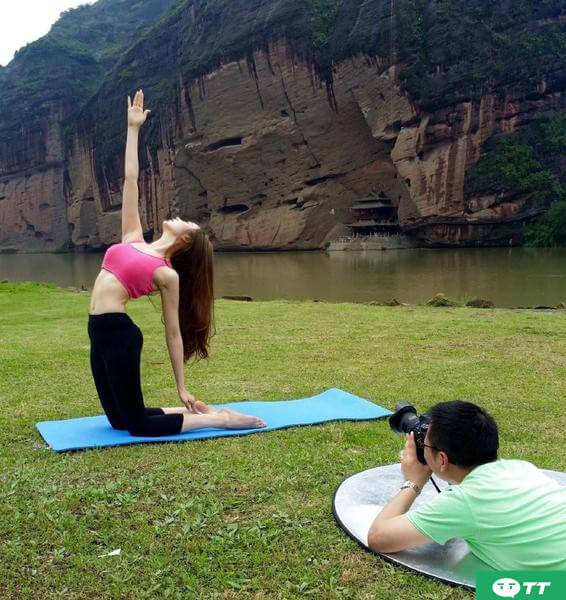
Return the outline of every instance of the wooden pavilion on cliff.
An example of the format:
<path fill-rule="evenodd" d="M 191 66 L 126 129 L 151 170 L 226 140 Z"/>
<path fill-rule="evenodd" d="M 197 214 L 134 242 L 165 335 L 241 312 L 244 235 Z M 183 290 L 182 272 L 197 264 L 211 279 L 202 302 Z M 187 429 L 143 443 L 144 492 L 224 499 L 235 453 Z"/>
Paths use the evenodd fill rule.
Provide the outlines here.
<path fill-rule="evenodd" d="M 353 234 L 357 236 L 362 236 L 383 235 L 388 236 L 400 234 L 400 230 L 397 213 L 397 207 L 392 204 L 391 200 L 387 197 L 385 193 L 381 192 L 378 195 L 361 198 L 350 207 L 354 215 L 354 221 L 349 224 Z"/>

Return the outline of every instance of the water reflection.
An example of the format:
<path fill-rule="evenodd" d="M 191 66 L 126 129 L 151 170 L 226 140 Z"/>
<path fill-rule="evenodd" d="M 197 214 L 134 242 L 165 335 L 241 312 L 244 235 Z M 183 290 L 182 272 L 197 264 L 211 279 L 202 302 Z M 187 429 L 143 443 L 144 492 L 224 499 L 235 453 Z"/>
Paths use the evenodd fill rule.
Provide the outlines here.
<path fill-rule="evenodd" d="M 249 295 L 257 299 L 318 299 L 332 301 L 384 301 L 394 298 L 402 302 L 421 303 L 440 291 L 455 299 L 476 296 L 491 299 L 499 306 L 538 305 L 555 305 L 566 300 L 566 249 L 423 249 L 353 252 L 217 253 L 215 260 L 216 295 Z M 49 281 L 61 286 L 91 287 L 100 267 L 102 254 L 57 255 L 0 255 L 0 279 Z"/>
<path fill-rule="evenodd" d="M 102 260 L 102 254 L 9 254 L 0 256 L 0 279 L 7 279 L 11 281 L 33 281 L 50 282 L 62 287 L 91 287 L 98 273 Z"/>
<path fill-rule="evenodd" d="M 402 302 L 416 303 L 425 301 L 438 292 L 442 292 L 456 299 L 475 296 L 491 299 L 499 306 L 554 304 L 566 301 L 566 249 L 516 249 L 476 249 L 440 250 L 426 249 L 362 252 L 336 252 L 328 254 L 296 253 L 221 255 L 217 256 L 218 286 L 222 293 L 247 294 L 257 298 L 322 299 L 333 301 L 384 301 L 394 298 Z"/>

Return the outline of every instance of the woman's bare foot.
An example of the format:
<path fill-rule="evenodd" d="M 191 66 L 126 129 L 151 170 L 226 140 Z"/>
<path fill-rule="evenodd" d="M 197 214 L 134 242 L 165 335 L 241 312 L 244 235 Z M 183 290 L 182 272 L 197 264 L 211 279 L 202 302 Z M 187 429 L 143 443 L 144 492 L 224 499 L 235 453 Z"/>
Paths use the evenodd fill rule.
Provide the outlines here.
<path fill-rule="evenodd" d="M 228 429 L 247 429 L 264 428 L 268 424 L 262 419 L 257 417 L 236 412 L 230 409 L 225 408 L 220 410 L 217 412 L 225 417 L 225 422 L 223 426 Z"/>

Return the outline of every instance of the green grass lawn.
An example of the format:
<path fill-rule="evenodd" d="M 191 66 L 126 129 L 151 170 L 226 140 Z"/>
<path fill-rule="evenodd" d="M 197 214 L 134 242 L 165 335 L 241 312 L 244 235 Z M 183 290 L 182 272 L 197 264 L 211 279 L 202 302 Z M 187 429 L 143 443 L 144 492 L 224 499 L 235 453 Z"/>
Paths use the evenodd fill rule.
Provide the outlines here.
<path fill-rule="evenodd" d="M 89 344 L 86 329 L 89 295 L 37 284 L 0 284 L 0 431 L 2 438 L 0 489 L 0 598 L 23 599 L 257 598 L 471 599 L 473 595 L 392 566 L 361 548 L 336 527 L 331 511 L 332 494 L 346 476 L 377 465 L 395 462 L 403 440 L 390 432 L 386 422 L 335 423 L 250 436 L 186 443 L 149 444 L 58 454 L 46 448 L 34 426 L 37 421 L 102 414 L 89 369 Z M 386 307 L 306 302 L 217 302 L 212 358 L 186 367 L 188 389 L 207 403 L 294 399 L 337 386 L 390 408 L 402 398 L 423 409 L 438 401 L 462 398 L 484 405 L 496 418 L 500 426 L 501 456 L 525 459 L 548 469 L 566 470 L 564 399 L 566 395 L 566 314 L 550 312 L 419 307 Z M 145 298 L 132 303 L 129 313 L 145 333 L 142 373 L 146 404 L 156 406 L 178 404 L 159 314 Z M 119 547 L 121 556 L 97 558 Z"/>

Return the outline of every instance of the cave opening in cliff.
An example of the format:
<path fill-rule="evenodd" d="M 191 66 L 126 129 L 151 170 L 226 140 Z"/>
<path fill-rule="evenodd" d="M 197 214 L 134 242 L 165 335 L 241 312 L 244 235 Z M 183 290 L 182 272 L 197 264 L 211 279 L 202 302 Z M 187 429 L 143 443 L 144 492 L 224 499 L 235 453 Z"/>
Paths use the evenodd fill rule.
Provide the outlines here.
<path fill-rule="evenodd" d="M 224 206 L 219 209 L 221 213 L 229 214 L 238 213 L 242 213 L 250 209 L 249 208 L 248 206 L 244 204 L 233 204 L 235 205 L 230 205 Z"/>
<path fill-rule="evenodd" d="M 320 183 L 322 183 L 326 181 L 338 178 L 344 175 L 342 174 L 344 173 L 338 173 L 334 174 L 330 174 L 323 176 L 314 178 L 304 181 L 305 186 L 314 186 Z"/>
<path fill-rule="evenodd" d="M 205 149 L 205 151 L 215 151 L 222 148 L 226 147 L 237 146 L 242 144 L 242 137 L 233 137 L 229 138 L 226 138 L 212 143 L 208 145 Z"/>

